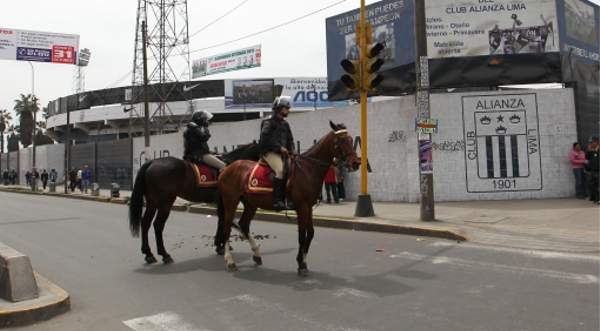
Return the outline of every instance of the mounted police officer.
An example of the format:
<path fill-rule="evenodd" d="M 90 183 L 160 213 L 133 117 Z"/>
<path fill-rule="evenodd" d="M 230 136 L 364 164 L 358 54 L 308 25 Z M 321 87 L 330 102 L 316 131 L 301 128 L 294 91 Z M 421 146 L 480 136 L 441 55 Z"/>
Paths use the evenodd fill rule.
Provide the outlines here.
<path fill-rule="evenodd" d="M 193 113 L 192 120 L 188 123 L 185 131 L 184 132 L 184 158 L 198 164 L 201 162 L 211 167 L 217 168 L 220 174 L 227 165 L 212 154 L 207 143 L 211 136 L 208 128 L 209 126 L 209 121 L 213 116 L 211 113 L 205 110 L 198 110 Z"/>
<path fill-rule="evenodd" d="M 262 151 L 263 158 L 269 165 L 275 173 L 273 192 L 274 206 L 276 211 L 293 208 L 292 202 L 285 202 L 285 188 L 283 162 L 283 157 L 288 155 L 297 156 L 298 154 L 294 147 L 294 141 L 291 129 L 285 118 L 289 115 L 291 106 L 290 102 L 288 97 L 281 96 L 276 98 L 272 107 L 274 114 L 264 121 L 261 126 L 260 144 Z"/>

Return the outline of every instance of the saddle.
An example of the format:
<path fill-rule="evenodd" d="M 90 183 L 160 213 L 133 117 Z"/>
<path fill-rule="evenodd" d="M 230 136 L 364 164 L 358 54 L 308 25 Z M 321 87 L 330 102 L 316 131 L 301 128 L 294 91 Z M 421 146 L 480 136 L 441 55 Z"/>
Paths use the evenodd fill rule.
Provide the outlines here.
<path fill-rule="evenodd" d="M 217 169 L 204 164 L 198 159 L 191 156 L 184 156 L 184 160 L 186 160 L 192 168 L 196 179 L 196 187 L 217 187 L 217 179 L 218 171 Z"/>
<path fill-rule="evenodd" d="M 247 193 L 252 194 L 273 194 L 273 182 L 275 177 L 275 173 L 265 161 L 262 160 L 258 162 L 247 172 L 246 179 L 244 186 Z M 294 166 L 288 161 L 284 162 L 285 175 L 284 179 L 286 183 L 286 190 L 290 191 L 292 182 Z"/>

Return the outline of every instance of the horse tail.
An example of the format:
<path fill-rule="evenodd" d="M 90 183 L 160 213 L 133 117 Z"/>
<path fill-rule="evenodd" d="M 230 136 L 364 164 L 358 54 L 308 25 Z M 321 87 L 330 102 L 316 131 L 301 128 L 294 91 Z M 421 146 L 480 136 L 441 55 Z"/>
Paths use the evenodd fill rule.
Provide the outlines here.
<path fill-rule="evenodd" d="M 149 161 L 142 165 L 137 174 L 133 190 L 131 196 L 129 206 L 129 224 L 131 235 L 135 237 L 139 237 L 142 216 L 143 198 L 144 194 L 146 191 L 146 186 L 145 173 L 152 162 L 153 161 Z"/>

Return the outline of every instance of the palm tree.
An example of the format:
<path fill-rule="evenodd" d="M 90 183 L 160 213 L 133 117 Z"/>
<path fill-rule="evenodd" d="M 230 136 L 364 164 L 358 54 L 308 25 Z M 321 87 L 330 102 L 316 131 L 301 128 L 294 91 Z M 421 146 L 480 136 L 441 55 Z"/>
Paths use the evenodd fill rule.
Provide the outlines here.
<path fill-rule="evenodd" d="M 33 112 L 37 112 L 38 110 L 37 98 L 31 94 L 27 95 L 21 94 L 20 99 L 15 100 L 14 110 L 16 114 L 20 120 L 20 127 L 21 129 L 20 140 L 23 147 L 27 147 L 32 144 L 33 133 L 35 125 L 33 118 Z"/>
<path fill-rule="evenodd" d="M 20 137 L 19 135 L 20 133 L 20 126 L 12 124 L 8 127 L 7 131 L 10 135 L 7 138 L 7 148 L 8 152 L 11 152 L 16 151 L 19 149 L 19 145 L 18 145 Z"/>
<path fill-rule="evenodd" d="M 12 120 L 13 119 L 11 114 L 8 110 L 4 109 L 0 109 L 0 153 L 4 153 L 4 133 L 8 126 L 8 122 Z"/>

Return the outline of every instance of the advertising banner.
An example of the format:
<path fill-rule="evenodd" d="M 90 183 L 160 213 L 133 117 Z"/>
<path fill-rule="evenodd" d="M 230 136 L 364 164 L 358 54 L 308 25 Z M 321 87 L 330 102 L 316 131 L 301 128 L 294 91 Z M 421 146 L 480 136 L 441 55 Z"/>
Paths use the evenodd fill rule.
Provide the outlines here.
<path fill-rule="evenodd" d="M 560 37 L 561 42 L 560 51 L 565 55 L 570 54 L 571 57 L 577 58 L 585 62 L 592 63 L 596 62 L 600 60 L 600 47 L 599 31 L 600 14 L 599 7 L 587 1 L 575 0 L 557 0 L 560 21 L 562 22 L 560 29 L 561 34 Z"/>
<path fill-rule="evenodd" d="M 77 54 L 79 47 L 79 35 L 74 35 L 5 28 L 0 28 L 0 59 L 9 60 L 30 61 L 69 64 L 76 64 Z"/>
<path fill-rule="evenodd" d="M 415 56 L 414 13 L 414 0 L 384 0 L 366 7 L 366 21 L 372 23 L 372 36 L 373 42 L 382 43 L 385 47 L 378 57 L 385 61 L 380 71 L 385 77 L 377 92 L 384 94 L 387 90 L 396 92 L 404 83 L 395 78 L 401 75 L 392 74 L 395 68 L 414 62 Z M 327 68 L 329 97 L 333 100 L 352 99 L 353 95 L 346 91 L 344 86 L 340 79 L 345 73 L 340 64 L 343 59 L 358 59 L 360 53 L 357 45 L 355 24 L 360 23 L 360 8 L 346 13 L 331 17 L 326 20 L 327 60 Z"/>
<path fill-rule="evenodd" d="M 349 101 L 344 101 L 330 102 L 328 97 L 327 88 L 327 79 L 324 77 L 284 77 L 286 78 L 263 79 L 226 80 L 225 87 L 225 108 L 228 109 L 236 108 L 240 109 L 244 108 L 256 111 L 271 111 L 272 103 L 275 97 L 282 95 L 291 96 L 292 111 L 299 110 L 305 111 L 310 109 L 314 110 L 322 108 L 345 106 L 349 105 Z"/>
<path fill-rule="evenodd" d="M 194 78 L 231 71 L 252 68 L 261 66 L 261 45 L 250 47 L 197 60 L 193 60 L 192 67 L 192 78 Z"/>
<path fill-rule="evenodd" d="M 476 0 L 464 1 L 442 0 L 426 0 L 426 23 L 428 54 L 428 58 L 442 58 L 507 54 L 543 53 L 558 52 L 558 26 L 555 0 L 500 0 L 486 1 Z"/>

